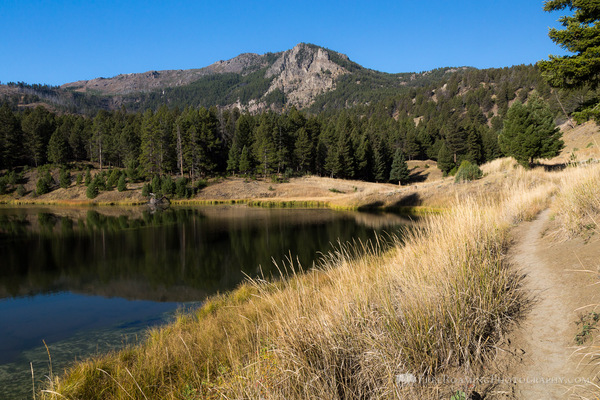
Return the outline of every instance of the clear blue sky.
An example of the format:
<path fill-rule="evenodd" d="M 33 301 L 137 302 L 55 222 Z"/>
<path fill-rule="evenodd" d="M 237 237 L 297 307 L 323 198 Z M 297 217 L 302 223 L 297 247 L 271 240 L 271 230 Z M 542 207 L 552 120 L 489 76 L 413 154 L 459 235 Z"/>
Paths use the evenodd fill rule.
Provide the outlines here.
<path fill-rule="evenodd" d="M 79 80 L 153 70 L 198 68 L 248 52 L 261 54 L 286 50 L 301 42 L 313 43 L 345 54 L 364 67 L 386 72 L 414 72 L 449 66 L 498 67 L 534 63 L 551 55 L 564 53 L 547 38 L 548 27 L 559 25 L 556 21 L 562 13 L 544 13 L 542 0 L 497 0 L 329 1 L 253 1 L 219 0 L 173 1 L 133 0 L 111 1 L 67 1 L 0 0 L 0 81 L 58 84 Z"/>

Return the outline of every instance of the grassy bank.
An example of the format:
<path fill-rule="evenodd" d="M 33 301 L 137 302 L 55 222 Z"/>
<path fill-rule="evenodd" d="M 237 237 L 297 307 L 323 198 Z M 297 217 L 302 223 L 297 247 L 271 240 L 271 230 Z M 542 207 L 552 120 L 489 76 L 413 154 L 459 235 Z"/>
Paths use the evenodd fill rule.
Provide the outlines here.
<path fill-rule="evenodd" d="M 521 311 L 528 298 L 519 290 L 521 277 L 508 267 L 505 260 L 505 250 L 509 243 L 509 229 L 515 222 L 531 218 L 546 206 L 556 186 L 542 173 L 510 168 L 493 173 L 509 175 L 494 198 L 474 197 L 458 200 L 447 213 L 429 216 L 421 229 L 410 232 L 390 250 L 382 253 L 376 245 L 360 249 L 344 248 L 326 257 L 317 269 L 276 282 L 248 281 L 232 292 L 208 299 L 203 307 L 193 314 L 180 316 L 175 323 L 151 331 L 146 341 L 140 345 L 77 364 L 59 377 L 52 377 L 48 389 L 40 395 L 46 399 L 182 399 L 213 398 L 412 398 L 422 396 L 448 398 L 458 391 L 486 393 L 486 386 L 465 387 L 455 384 L 402 385 L 397 382 L 397 375 L 409 373 L 419 378 L 434 379 L 441 376 L 474 377 L 479 375 L 497 340 Z"/>
<path fill-rule="evenodd" d="M 596 164 L 575 169 L 562 178 L 561 189 L 552 205 L 552 212 L 557 224 L 557 231 L 555 232 L 560 239 L 565 240 L 580 237 L 589 245 L 597 246 L 598 235 L 600 231 L 600 165 Z M 581 311 L 579 324 L 582 329 L 573 343 L 577 346 L 574 352 L 574 357 L 581 360 L 581 365 L 591 365 L 596 376 L 587 383 L 578 386 L 575 390 L 575 395 L 583 399 L 595 399 L 600 398 L 600 386 L 598 382 L 598 366 L 600 366 L 600 336 L 598 332 L 598 314 L 599 304 L 594 304 L 598 299 L 593 297 Z M 598 264 L 588 265 L 581 263 L 580 273 L 585 274 L 591 273 L 598 278 Z"/>

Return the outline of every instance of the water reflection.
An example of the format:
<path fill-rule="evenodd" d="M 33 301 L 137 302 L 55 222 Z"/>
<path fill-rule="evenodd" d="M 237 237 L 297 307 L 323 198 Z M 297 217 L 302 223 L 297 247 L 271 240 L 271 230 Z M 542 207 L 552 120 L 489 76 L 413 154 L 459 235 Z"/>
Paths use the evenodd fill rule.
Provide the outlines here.
<path fill-rule="evenodd" d="M 0 207 L 0 363 L 0 388 L 4 388 L 3 398 L 18 399 L 31 395 L 31 361 L 39 381 L 48 373 L 46 348 L 42 341 L 49 345 L 55 371 L 65 367 L 75 359 L 122 346 L 124 341 L 142 334 L 145 328 L 166 321 L 181 305 L 196 306 L 208 295 L 233 288 L 247 276 L 279 274 L 273 263 L 291 256 L 308 269 L 320 255 L 337 247 L 337 243 L 355 240 L 366 241 L 383 232 L 393 233 L 410 221 L 391 214 L 366 214 L 327 210 L 263 209 L 240 206 L 177 208 L 152 213 L 145 207 L 89 209 L 22 207 Z"/>
<path fill-rule="evenodd" d="M 183 302 L 201 299 L 215 291 L 231 289 L 247 275 L 253 276 L 259 273 L 259 265 L 265 275 L 277 273 L 272 260 L 280 261 L 290 254 L 305 267 L 311 266 L 317 252 L 325 252 L 333 247 L 330 243 L 355 239 L 366 240 L 385 230 L 406 222 L 397 216 L 342 213 L 326 210 L 267 210 L 236 207 L 178 208 L 152 214 L 146 210 L 129 210 L 120 214 L 113 210 L 113 215 L 93 210 L 0 209 L 0 252 L 3 266 L 0 272 L 0 298 L 64 291 L 136 299 Z"/>

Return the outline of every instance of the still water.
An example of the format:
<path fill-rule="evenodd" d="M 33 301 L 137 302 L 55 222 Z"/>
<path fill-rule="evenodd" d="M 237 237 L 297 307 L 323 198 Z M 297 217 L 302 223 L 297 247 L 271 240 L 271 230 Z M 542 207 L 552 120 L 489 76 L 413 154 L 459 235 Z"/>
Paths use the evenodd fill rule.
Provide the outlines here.
<path fill-rule="evenodd" d="M 341 243 L 354 240 L 369 241 L 377 235 L 395 234 L 408 221 L 396 215 L 341 212 L 324 209 L 265 209 L 240 206 L 178 208 L 152 213 L 146 208 L 99 208 L 95 209 L 0 207 L 0 399 L 32 398 L 33 385 L 39 387 L 50 371 L 50 361 L 54 373 L 61 372 L 71 361 L 138 342 L 148 327 L 168 322 L 178 311 L 199 306 L 206 296 L 231 289 L 246 277 L 279 275 L 276 263 L 281 266 L 290 258 L 307 268 L 318 262 L 320 255 L 336 248 Z"/>

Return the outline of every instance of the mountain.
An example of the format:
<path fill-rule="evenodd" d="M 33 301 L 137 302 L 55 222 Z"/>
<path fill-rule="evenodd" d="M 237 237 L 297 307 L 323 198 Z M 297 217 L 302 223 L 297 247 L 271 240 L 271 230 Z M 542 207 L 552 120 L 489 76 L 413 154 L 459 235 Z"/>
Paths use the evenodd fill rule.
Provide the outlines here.
<path fill-rule="evenodd" d="M 93 113 L 99 109 L 115 110 L 124 107 L 132 112 L 149 108 L 156 109 L 165 104 L 171 107 L 202 106 L 206 107 L 217 106 L 226 110 L 234 107 L 252 112 L 270 109 L 278 111 L 292 106 L 317 112 L 329 109 L 339 109 L 377 101 L 411 87 L 424 85 L 433 80 L 440 80 L 451 69 L 441 69 L 433 72 L 417 74 L 412 73 L 390 74 L 367 69 L 352 61 L 345 55 L 313 44 L 300 43 L 290 50 L 260 55 L 248 53 L 198 69 L 151 71 L 141 73 L 123 74 L 110 78 L 101 78 L 67 83 L 59 87 L 43 85 L 28 85 L 23 83 L 0 85 L 0 97 L 9 98 L 20 105 L 46 103 L 51 107 L 78 113 Z"/>
<path fill-rule="evenodd" d="M 301 43 L 284 52 L 261 54 L 245 53 L 229 60 L 219 61 L 200 69 L 151 71 L 141 73 L 123 74 L 110 78 L 103 78 L 67 83 L 61 86 L 31 85 L 22 82 L 0 85 L 0 100 L 7 100 L 15 107 L 30 107 L 41 104 L 53 111 L 93 115 L 100 109 L 109 110 L 125 109 L 132 112 L 155 109 L 167 104 L 168 108 L 205 107 L 217 106 L 222 109 L 231 109 L 235 107 L 243 111 L 258 112 L 265 110 L 282 111 L 292 106 L 314 113 L 375 104 L 406 95 L 416 101 L 415 89 L 426 97 L 436 98 L 436 89 L 453 97 L 455 90 L 446 91 L 442 86 L 450 81 L 452 89 L 467 76 L 471 76 L 462 84 L 463 90 L 472 85 L 474 90 L 479 85 L 506 87 L 499 76 L 522 74 L 513 68 L 478 70 L 466 67 L 456 68 L 441 68 L 426 72 L 389 74 L 365 68 L 352 61 L 344 54 L 311 44 Z"/>
<path fill-rule="evenodd" d="M 301 43 L 289 50 L 277 53 L 269 53 L 261 55 L 246 53 L 226 61 L 219 61 L 209 66 L 200 69 L 153 71 L 143 73 L 119 75 L 112 78 L 100 78 L 70 83 L 60 86 L 64 90 L 112 98 L 114 107 L 124 105 L 129 109 L 157 108 L 161 104 L 183 107 L 188 105 L 209 107 L 213 105 L 228 108 L 235 107 L 252 111 L 293 106 L 304 108 L 312 106 L 317 98 L 336 89 L 336 84 L 343 76 L 352 75 L 354 80 L 360 83 L 362 75 L 375 75 L 381 78 L 391 77 L 395 81 L 399 80 L 391 75 L 368 70 L 350 61 L 346 55 L 311 44 Z M 396 87 L 399 82 L 386 82 Z"/>

